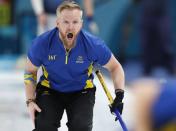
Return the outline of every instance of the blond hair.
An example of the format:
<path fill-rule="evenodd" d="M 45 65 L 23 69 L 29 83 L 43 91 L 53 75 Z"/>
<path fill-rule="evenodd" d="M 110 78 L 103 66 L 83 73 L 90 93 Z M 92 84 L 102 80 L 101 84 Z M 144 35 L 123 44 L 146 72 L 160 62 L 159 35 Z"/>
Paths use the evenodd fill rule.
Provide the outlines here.
<path fill-rule="evenodd" d="M 74 10 L 72 9 L 77 9 L 81 11 L 82 13 L 82 9 L 81 8 L 76 2 L 67 0 L 68 1 L 64 1 L 61 5 L 60 4 L 56 10 L 56 14 L 58 18 L 60 14 L 64 9 Z"/>

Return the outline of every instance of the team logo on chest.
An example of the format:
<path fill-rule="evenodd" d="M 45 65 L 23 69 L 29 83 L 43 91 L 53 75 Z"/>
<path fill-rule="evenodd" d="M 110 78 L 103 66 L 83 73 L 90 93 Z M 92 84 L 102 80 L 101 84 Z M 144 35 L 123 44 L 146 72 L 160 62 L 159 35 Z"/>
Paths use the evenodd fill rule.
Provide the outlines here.
<path fill-rule="evenodd" d="M 49 61 L 53 61 L 56 60 L 57 55 L 48 55 L 48 59 Z"/>
<path fill-rule="evenodd" d="M 76 63 L 80 63 L 80 64 L 84 63 L 84 61 L 83 56 L 78 56 L 76 60 Z"/>

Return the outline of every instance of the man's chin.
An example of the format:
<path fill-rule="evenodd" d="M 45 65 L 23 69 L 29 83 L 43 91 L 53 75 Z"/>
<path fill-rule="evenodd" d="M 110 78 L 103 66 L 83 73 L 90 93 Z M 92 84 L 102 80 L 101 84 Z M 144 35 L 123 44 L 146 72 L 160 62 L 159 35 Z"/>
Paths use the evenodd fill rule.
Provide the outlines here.
<path fill-rule="evenodd" d="M 70 47 L 72 47 L 74 44 L 74 39 L 66 39 L 65 43 L 66 42 L 65 44 Z"/>

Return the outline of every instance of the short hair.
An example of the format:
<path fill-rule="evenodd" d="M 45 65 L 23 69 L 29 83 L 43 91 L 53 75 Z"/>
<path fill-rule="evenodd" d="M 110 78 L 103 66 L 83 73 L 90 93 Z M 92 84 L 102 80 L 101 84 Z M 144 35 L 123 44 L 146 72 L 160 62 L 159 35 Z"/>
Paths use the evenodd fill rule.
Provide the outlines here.
<path fill-rule="evenodd" d="M 65 9 L 71 9 L 69 10 L 77 9 L 81 11 L 83 11 L 81 7 L 79 6 L 80 5 L 75 2 L 71 0 L 67 0 L 63 2 L 57 7 L 56 12 L 57 17 L 59 17 L 60 13 Z"/>

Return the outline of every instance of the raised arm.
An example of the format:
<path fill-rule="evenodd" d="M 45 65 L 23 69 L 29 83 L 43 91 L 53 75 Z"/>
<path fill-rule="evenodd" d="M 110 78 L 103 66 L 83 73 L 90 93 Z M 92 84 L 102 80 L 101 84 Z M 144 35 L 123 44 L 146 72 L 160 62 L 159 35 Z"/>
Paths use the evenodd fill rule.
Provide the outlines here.
<path fill-rule="evenodd" d="M 47 16 L 44 9 L 44 5 L 43 0 L 31 0 L 31 3 L 34 10 L 35 15 L 36 14 L 38 22 L 40 25 L 45 26 L 47 23 Z"/>
<path fill-rule="evenodd" d="M 98 26 L 94 20 L 93 16 L 94 18 L 94 7 L 93 0 L 84 0 L 83 4 L 84 4 L 85 13 L 88 24 L 88 26 L 91 32 L 95 34 L 98 34 L 99 33 L 99 29 Z"/>

